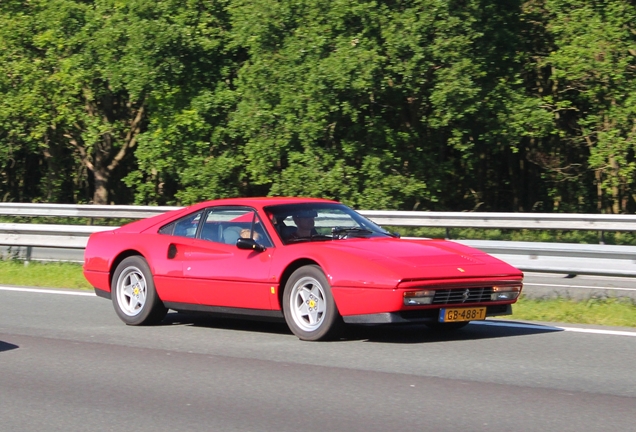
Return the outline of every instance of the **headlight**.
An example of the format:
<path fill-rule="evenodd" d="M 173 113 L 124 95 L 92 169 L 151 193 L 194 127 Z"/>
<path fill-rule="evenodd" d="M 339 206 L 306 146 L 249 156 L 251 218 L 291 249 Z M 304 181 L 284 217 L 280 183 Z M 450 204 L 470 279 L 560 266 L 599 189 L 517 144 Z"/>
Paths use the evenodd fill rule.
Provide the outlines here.
<path fill-rule="evenodd" d="M 522 287 L 520 284 L 516 286 L 493 286 L 493 292 L 491 296 L 491 301 L 505 301 L 512 300 L 516 299 L 519 295 Z"/>
<path fill-rule="evenodd" d="M 404 292 L 403 296 L 405 296 L 403 300 L 405 305 L 409 306 L 428 305 L 432 303 L 435 294 L 435 290 L 423 290 L 419 291 L 412 291 Z"/>

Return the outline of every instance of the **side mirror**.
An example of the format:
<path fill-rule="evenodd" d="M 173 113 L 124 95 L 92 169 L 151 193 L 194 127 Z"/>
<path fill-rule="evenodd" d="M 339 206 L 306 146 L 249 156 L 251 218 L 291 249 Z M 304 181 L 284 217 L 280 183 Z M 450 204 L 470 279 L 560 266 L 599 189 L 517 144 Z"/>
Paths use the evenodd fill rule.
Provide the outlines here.
<path fill-rule="evenodd" d="M 239 238 L 237 241 L 236 245 L 239 249 L 248 250 L 254 250 L 260 252 L 264 251 L 267 249 L 265 247 L 257 243 L 254 239 L 248 238 Z"/>

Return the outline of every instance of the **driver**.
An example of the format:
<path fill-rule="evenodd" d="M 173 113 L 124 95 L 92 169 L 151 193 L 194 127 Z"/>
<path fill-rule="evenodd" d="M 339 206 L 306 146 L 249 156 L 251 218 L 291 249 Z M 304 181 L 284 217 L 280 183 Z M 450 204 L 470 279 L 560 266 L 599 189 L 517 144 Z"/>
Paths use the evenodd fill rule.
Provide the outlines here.
<path fill-rule="evenodd" d="M 317 216 L 317 212 L 314 210 L 301 210 L 292 215 L 292 218 L 296 226 L 296 230 L 292 232 L 289 238 L 293 238 L 310 237 L 317 234 L 317 232 L 314 227 L 315 225 L 315 217 Z"/>

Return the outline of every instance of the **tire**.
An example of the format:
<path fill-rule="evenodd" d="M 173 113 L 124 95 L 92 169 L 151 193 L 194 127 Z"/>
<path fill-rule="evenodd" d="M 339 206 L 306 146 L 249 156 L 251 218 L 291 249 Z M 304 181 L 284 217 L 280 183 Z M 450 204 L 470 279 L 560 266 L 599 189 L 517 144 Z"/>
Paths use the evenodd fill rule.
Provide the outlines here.
<path fill-rule="evenodd" d="M 327 340 L 336 336 L 342 326 L 343 322 L 337 308 L 331 292 L 331 288 L 324 274 L 317 265 L 306 265 L 293 272 L 286 284 L 283 295 L 283 311 L 286 322 L 290 329 L 299 339 L 309 341 Z"/>
<path fill-rule="evenodd" d="M 470 321 L 465 321 L 463 322 L 457 322 L 443 323 L 439 322 L 429 323 L 424 324 L 431 329 L 439 332 L 454 331 L 462 328 L 469 324 Z"/>
<path fill-rule="evenodd" d="M 129 325 L 148 325 L 158 323 L 165 317 L 167 310 L 157 295 L 150 269 L 146 260 L 140 256 L 132 256 L 124 259 L 117 267 L 111 283 L 112 301 L 116 312 L 120 319 Z"/>

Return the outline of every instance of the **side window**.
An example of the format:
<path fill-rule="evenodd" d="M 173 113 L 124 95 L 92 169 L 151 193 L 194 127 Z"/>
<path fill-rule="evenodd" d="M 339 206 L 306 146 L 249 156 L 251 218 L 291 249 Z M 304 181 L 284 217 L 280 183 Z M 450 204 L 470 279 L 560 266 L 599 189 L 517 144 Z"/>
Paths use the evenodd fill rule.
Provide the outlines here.
<path fill-rule="evenodd" d="M 160 228 L 158 232 L 160 233 L 158 234 L 172 235 L 174 231 L 175 222 L 174 222 Z"/>
<path fill-rule="evenodd" d="M 251 209 L 232 207 L 218 207 L 210 210 L 205 217 L 201 229 L 200 238 L 205 240 L 234 245 L 240 237 L 247 238 L 252 238 L 258 243 L 266 247 L 270 247 L 273 245 L 255 211 Z"/>
<path fill-rule="evenodd" d="M 202 216 L 203 211 L 199 211 L 199 212 L 192 214 L 171 223 L 160 228 L 159 233 L 163 234 L 186 237 L 193 238 L 196 236 L 197 228 Z"/>

